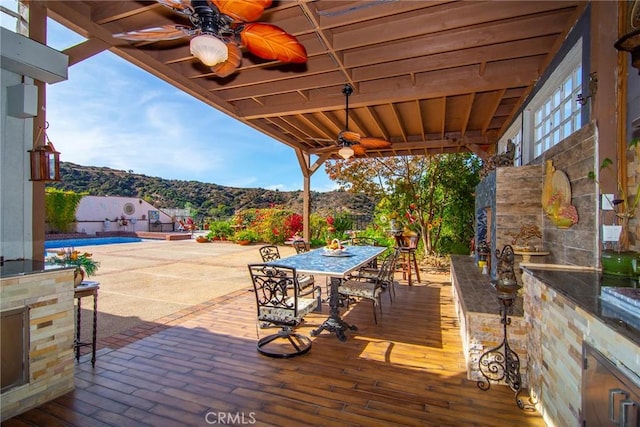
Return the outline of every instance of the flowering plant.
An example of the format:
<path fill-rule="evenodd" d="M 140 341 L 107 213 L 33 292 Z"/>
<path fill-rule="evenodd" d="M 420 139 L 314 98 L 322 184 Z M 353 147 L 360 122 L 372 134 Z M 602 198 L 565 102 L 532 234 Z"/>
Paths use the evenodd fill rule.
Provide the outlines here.
<path fill-rule="evenodd" d="M 62 265 L 73 266 L 84 269 L 88 276 L 94 275 L 98 268 L 100 263 L 92 259 L 92 254 L 86 252 L 82 253 L 72 248 L 70 249 L 65 249 L 57 252 L 55 257 L 54 255 L 47 260 L 53 263 Z"/>

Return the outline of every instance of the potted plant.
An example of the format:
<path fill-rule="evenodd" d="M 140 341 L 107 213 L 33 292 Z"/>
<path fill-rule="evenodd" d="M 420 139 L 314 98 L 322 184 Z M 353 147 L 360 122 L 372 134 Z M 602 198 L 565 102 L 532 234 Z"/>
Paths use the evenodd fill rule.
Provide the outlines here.
<path fill-rule="evenodd" d="M 75 266 L 76 268 L 74 272 L 74 286 L 78 286 L 84 280 L 85 274 L 89 277 L 95 274 L 100 264 L 100 263 L 94 260 L 91 253 L 77 251 L 72 248 L 58 251 L 55 256 L 49 257 L 48 261 L 54 264 L 69 266 Z"/>
<path fill-rule="evenodd" d="M 241 245 L 247 245 L 254 242 L 258 241 L 259 239 L 258 233 L 251 229 L 245 229 L 237 232 L 234 236 L 234 241 Z"/>
<path fill-rule="evenodd" d="M 637 275 L 640 268 L 640 256 L 637 252 L 628 250 L 630 241 L 629 236 L 629 223 L 630 219 L 635 217 L 636 211 L 640 202 L 640 184 L 637 185 L 631 198 L 629 192 L 625 192 L 621 181 L 618 178 L 617 183 L 618 197 L 613 199 L 606 195 L 603 195 L 613 208 L 616 221 L 620 227 L 620 233 L 616 250 L 606 250 L 602 251 L 601 258 L 603 273 L 622 276 L 630 276 Z M 608 171 L 613 163 L 611 159 L 605 157 L 600 166 L 600 171 Z M 636 138 L 629 143 L 629 148 L 636 148 L 639 140 Z M 590 171 L 588 178 L 599 184 L 594 173 Z"/>

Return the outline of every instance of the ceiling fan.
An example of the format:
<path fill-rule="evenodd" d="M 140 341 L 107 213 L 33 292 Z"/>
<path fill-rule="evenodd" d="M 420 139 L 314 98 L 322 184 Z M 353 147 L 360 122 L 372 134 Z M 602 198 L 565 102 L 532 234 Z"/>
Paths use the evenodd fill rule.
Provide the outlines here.
<path fill-rule="evenodd" d="M 361 156 L 366 154 L 367 149 L 379 149 L 391 147 L 392 143 L 386 140 L 374 137 L 363 137 L 358 133 L 349 130 L 349 96 L 353 93 L 353 89 L 351 85 L 347 83 L 343 88 L 342 92 L 345 96 L 345 114 L 346 116 L 345 129 L 339 132 L 335 147 L 328 147 L 332 151 L 339 147 L 338 153 L 344 160 L 348 159 L 354 155 L 359 155 Z"/>
<path fill-rule="evenodd" d="M 245 47 L 249 52 L 263 59 L 295 63 L 304 63 L 307 59 L 306 49 L 295 37 L 275 25 L 259 22 L 255 22 L 271 4 L 273 0 L 154 0 L 162 5 L 170 8 L 174 11 L 188 17 L 192 25 L 188 26 L 176 24 L 114 34 L 113 37 L 127 40 L 152 42 L 192 37 L 190 43 L 190 52 L 211 69 L 218 77 L 226 77 L 235 72 L 240 65 L 242 57 L 241 45 Z"/>

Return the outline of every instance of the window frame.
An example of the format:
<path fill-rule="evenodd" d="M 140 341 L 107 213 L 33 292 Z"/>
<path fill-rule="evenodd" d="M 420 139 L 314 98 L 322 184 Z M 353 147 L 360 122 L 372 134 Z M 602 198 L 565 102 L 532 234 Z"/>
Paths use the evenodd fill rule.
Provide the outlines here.
<path fill-rule="evenodd" d="M 583 38 L 580 36 L 558 65 L 540 87 L 516 117 L 511 125 L 499 140 L 499 147 L 506 147 L 507 140 L 511 139 L 516 145 L 516 153 L 517 159 L 514 165 L 519 166 L 529 163 L 582 127 L 584 118 L 583 107 L 577 100 L 577 95 L 583 92 L 584 83 Z M 551 111 L 560 113 L 560 125 L 551 127 L 551 129 L 560 131 L 556 141 L 552 141 L 547 147 L 542 146 L 540 152 L 536 154 L 536 148 L 540 146 L 535 137 L 535 115 L 538 110 L 551 100 L 555 93 L 564 91 L 562 86 L 571 75 L 572 81 L 578 81 L 566 97 L 561 98 L 560 102 L 551 109 Z M 562 133 L 562 128 L 568 121 L 572 122 L 571 132 L 566 135 Z M 568 118 L 563 116 L 561 108 L 571 104 L 571 112 Z M 545 133 L 543 137 L 549 134 Z"/>

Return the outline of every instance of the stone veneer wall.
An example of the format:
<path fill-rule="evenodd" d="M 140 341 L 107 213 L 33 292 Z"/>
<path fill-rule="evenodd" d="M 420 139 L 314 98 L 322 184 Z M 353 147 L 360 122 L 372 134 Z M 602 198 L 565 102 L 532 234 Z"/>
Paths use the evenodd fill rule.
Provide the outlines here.
<path fill-rule="evenodd" d="M 529 355 L 527 367 L 530 391 L 538 400 L 537 408 L 548 425 L 563 426 L 580 426 L 582 374 L 582 353 L 583 343 L 587 343 L 599 351 L 616 365 L 623 365 L 635 372 L 640 372 L 640 350 L 638 346 L 614 331 L 598 319 L 587 313 L 567 298 L 534 277 L 526 271 L 523 275 L 525 293 L 524 298 L 525 321 L 529 324 L 527 334 L 528 340 L 527 347 Z"/>
<path fill-rule="evenodd" d="M 29 274 L 0 279 L 0 310 L 6 310 L 23 306 L 29 306 L 30 347 L 29 352 L 29 382 L 0 394 L 2 421 L 35 407 L 74 389 L 74 358 L 73 354 L 74 330 L 73 269 L 59 269 L 37 274 Z"/>
<path fill-rule="evenodd" d="M 588 173 L 595 168 L 596 137 L 594 124 L 588 124 L 546 152 L 531 165 L 519 167 L 500 167 L 490 173 L 476 188 L 476 213 L 480 208 L 491 207 L 491 228 L 487 234 L 493 237 L 492 248 L 492 266 L 496 263 L 495 251 L 512 242 L 513 237 L 507 233 L 517 233 L 521 226 L 534 224 L 538 225 L 543 235 L 542 241 L 531 241 L 537 246 L 549 251 L 550 255 L 533 262 L 541 262 L 599 267 L 599 238 L 598 205 L 595 183 L 588 178 Z M 572 203 L 578 210 L 579 222 L 568 229 L 558 229 L 543 213 L 541 203 L 542 187 L 544 176 L 543 164 L 548 159 L 552 160 L 555 168 L 566 173 L 571 183 L 572 195 Z M 495 267 L 491 271 L 495 276 Z"/>
<path fill-rule="evenodd" d="M 481 356 L 486 351 L 499 345 L 503 339 L 503 328 L 499 312 L 500 306 L 495 289 L 490 285 L 490 276 L 480 274 L 473 258 L 466 256 L 452 256 L 451 263 L 452 297 L 460 324 L 460 330 L 467 371 L 467 378 L 476 381 L 485 379 L 479 370 L 478 363 Z M 509 345 L 519 356 L 522 368 L 527 366 L 527 326 L 523 317 L 522 298 L 518 298 L 514 305 L 514 310 L 508 330 Z M 522 382 L 526 387 L 527 381 L 526 371 L 522 369 Z"/>
<path fill-rule="evenodd" d="M 506 244 L 512 244 L 513 234 L 517 234 L 522 226 L 529 225 L 538 225 L 541 230 L 543 213 L 541 208 L 542 174 L 541 165 L 513 167 L 500 167 L 488 174 L 476 188 L 476 199 L 475 206 L 476 210 L 491 208 L 490 228 L 487 232 L 487 238 L 491 240 L 492 266 L 492 276 L 495 277 L 496 273 L 495 266 L 497 262 L 495 255 L 496 249 L 501 250 Z M 538 246 L 542 246 L 542 239 L 532 239 L 529 243 Z M 517 244 L 524 244 L 520 240 Z"/>
<path fill-rule="evenodd" d="M 599 207 L 595 182 L 589 179 L 588 175 L 590 171 L 595 171 L 596 128 L 594 123 L 590 123 L 545 152 L 542 157 L 537 158 L 535 162 L 544 165 L 546 160 L 552 160 L 555 168 L 566 173 L 571 184 L 572 196 L 571 202 L 577 209 L 579 216 L 579 222 L 568 229 L 559 229 L 544 215 L 541 229 L 543 233 L 544 248 L 552 252 L 545 261 L 551 263 L 594 267 L 599 266 L 599 232 L 598 211 Z"/>

